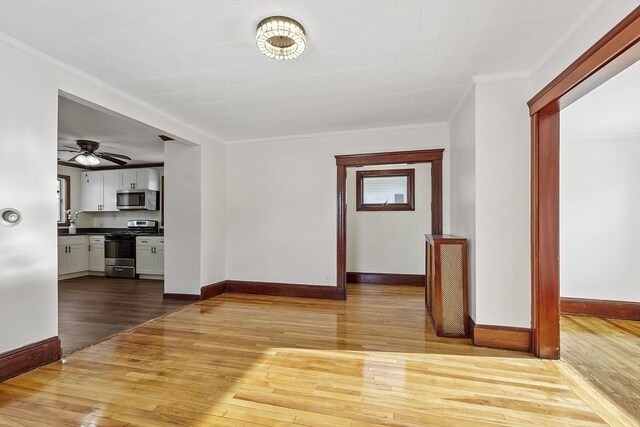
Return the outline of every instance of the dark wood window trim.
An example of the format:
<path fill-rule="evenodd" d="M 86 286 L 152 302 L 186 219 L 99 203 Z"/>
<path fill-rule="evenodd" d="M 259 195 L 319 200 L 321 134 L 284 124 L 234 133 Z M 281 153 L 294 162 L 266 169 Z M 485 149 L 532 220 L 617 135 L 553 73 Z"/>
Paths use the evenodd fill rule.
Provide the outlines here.
<path fill-rule="evenodd" d="M 558 359 L 560 355 L 560 319 L 559 241 L 559 173 L 560 111 L 562 107 L 582 93 L 589 91 L 608 78 L 640 59 L 640 7 L 639 6 L 554 79 L 528 102 L 531 119 L 531 238 L 532 348 L 535 355 L 542 358 Z"/>
<path fill-rule="evenodd" d="M 415 211 L 415 169 L 390 169 L 388 170 L 369 170 L 356 172 L 356 211 Z M 364 204 L 364 179 L 373 177 L 377 178 L 392 177 L 403 177 L 407 176 L 407 202 L 402 204 L 398 203 L 388 204 Z"/>
<path fill-rule="evenodd" d="M 65 207 L 64 209 L 65 213 L 63 221 L 57 223 L 58 226 L 69 226 L 70 222 L 68 217 L 66 211 L 70 210 L 70 194 L 71 180 L 70 176 L 58 174 L 56 178 L 63 180 L 65 183 L 65 196 L 64 194 L 65 202 Z"/>
<path fill-rule="evenodd" d="M 352 167 L 374 165 L 399 164 L 431 163 L 431 221 L 432 227 L 431 234 L 438 235 L 443 233 L 443 176 L 442 165 L 444 149 L 423 150 L 344 155 L 336 155 L 337 185 L 337 268 L 337 288 L 340 299 L 346 299 L 346 285 L 347 281 L 346 256 L 346 167 Z"/>

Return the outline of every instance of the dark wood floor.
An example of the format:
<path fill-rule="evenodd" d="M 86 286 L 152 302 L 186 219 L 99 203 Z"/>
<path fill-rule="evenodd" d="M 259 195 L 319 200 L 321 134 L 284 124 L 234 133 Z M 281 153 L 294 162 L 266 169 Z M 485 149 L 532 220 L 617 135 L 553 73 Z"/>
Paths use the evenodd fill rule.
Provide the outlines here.
<path fill-rule="evenodd" d="M 59 334 L 64 355 L 98 342 L 114 334 L 134 327 L 165 314 L 192 302 L 188 301 L 163 299 L 163 282 L 155 280 L 141 280 L 115 279 L 93 276 L 87 276 L 59 281 L 58 291 L 59 311 Z"/>

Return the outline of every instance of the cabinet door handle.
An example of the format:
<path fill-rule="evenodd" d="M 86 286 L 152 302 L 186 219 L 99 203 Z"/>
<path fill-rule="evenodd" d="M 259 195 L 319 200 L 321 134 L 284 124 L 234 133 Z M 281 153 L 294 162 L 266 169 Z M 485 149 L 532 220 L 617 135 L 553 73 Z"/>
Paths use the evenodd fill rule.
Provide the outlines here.
<path fill-rule="evenodd" d="M 69 246 L 69 253 L 71 253 L 71 246 Z"/>
<path fill-rule="evenodd" d="M 65 246 L 65 253 L 67 253 L 67 246 Z"/>

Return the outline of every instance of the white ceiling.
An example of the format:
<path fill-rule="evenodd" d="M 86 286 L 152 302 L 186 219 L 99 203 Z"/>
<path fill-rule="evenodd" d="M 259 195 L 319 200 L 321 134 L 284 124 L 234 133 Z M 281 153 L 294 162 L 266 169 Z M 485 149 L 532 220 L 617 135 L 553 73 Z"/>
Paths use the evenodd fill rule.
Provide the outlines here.
<path fill-rule="evenodd" d="M 530 69 L 591 4 L 590 0 L 415 1 L 391 0 L 363 1 L 269 1 L 265 0 L 243 1 L 20 1 L 0 0 L 0 31 L 154 105 L 226 141 L 310 133 L 447 121 L 474 75 L 512 72 Z M 264 57 L 255 46 L 255 27 L 260 20 L 269 15 L 287 15 L 300 21 L 307 31 L 309 49 L 296 60 L 281 62 Z"/>
<path fill-rule="evenodd" d="M 158 135 L 163 133 L 152 127 L 97 110 L 59 96 L 58 131 L 58 149 L 66 145 L 76 146 L 76 139 L 87 139 L 99 142 L 101 151 L 123 154 L 131 157 L 132 161 L 127 161 L 128 164 L 152 163 L 163 162 L 164 156 L 164 144 Z M 74 156 L 74 153 L 58 152 L 58 157 L 62 160 L 67 160 Z M 101 166 L 115 166 L 115 164 L 101 159 Z"/>
<path fill-rule="evenodd" d="M 637 137 L 640 143 L 640 61 L 633 65 L 612 78 L 561 111 L 561 135 L 563 139 L 575 139 L 600 137 L 633 136 Z"/>

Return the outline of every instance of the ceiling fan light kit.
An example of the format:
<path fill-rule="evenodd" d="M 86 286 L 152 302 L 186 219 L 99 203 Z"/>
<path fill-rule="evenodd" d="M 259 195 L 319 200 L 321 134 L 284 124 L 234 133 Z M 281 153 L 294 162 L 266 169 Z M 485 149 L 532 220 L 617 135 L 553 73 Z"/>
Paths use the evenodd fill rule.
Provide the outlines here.
<path fill-rule="evenodd" d="M 267 57 L 279 60 L 286 60 L 293 59 L 301 55 L 304 51 L 306 47 L 306 38 L 305 31 L 300 23 L 288 17 L 280 16 L 273 16 L 264 19 L 258 24 L 257 28 L 256 41 L 258 49 Z"/>
<path fill-rule="evenodd" d="M 88 155 L 81 154 L 77 156 L 76 155 L 75 161 L 83 165 L 88 166 L 94 166 L 100 163 L 100 160 L 92 154 Z"/>
<path fill-rule="evenodd" d="M 100 163 L 100 159 L 102 159 L 122 166 L 127 164 L 127 162 L 120 159 L 133 160 L 126 155 L 101 151 L 98 151 L 100 143 L 95 141 L 82 139 L 76 141 L 77 147 L 65 145 L 66 148 L 69 148 L 73 150 L 64 149 L 60 149 L 57 151 L 64 151 L 76 153 L 69 161 L 75 161 L 85 166 L 94 166 Z"/>

